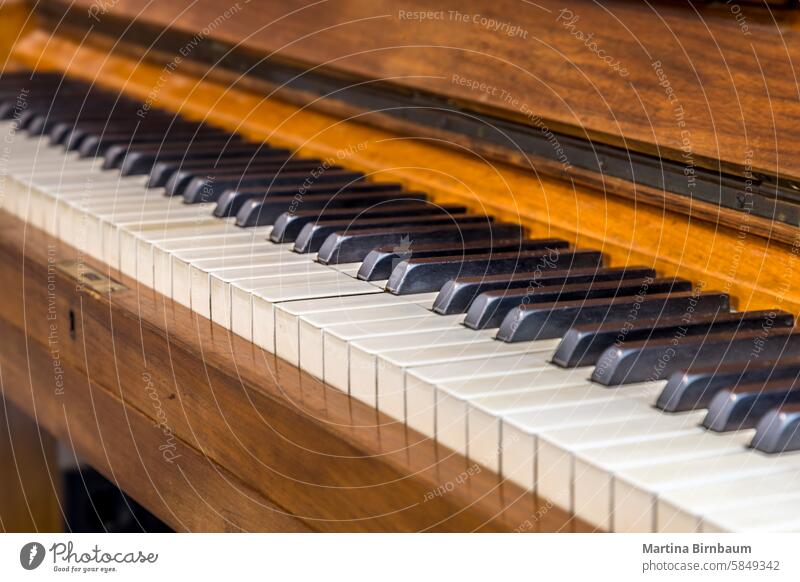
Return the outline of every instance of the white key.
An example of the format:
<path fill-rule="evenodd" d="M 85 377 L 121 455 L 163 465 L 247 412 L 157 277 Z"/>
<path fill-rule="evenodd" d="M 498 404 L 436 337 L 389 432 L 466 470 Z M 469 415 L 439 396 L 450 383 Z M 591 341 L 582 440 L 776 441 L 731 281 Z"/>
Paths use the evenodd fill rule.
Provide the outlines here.
<path fill-rule="evenodd" d="M 613 487 L 613 508 L 615 532 L 653 531 L 656 526 L 655 510 L 656 502 L 660 495 L 679 488 L 722 482 L 735 478 L 774 474 L 790 470 L 800 470 L 800 454 L 795 453 L 772 456 L 763 454 L 754 450 L 747 450 L 740 453 L 726 455 L 715 458 L 675 462 L 668 465 L 657 465 L 621 471 L 615 475 Z"/>
<path fill-rule="evenodd" d="M 408 372 L 432 366 L 449 366 L 456 370 L 467 362 L 480 361 L 526 354 L 531 360 L 536 356 L 542 367 L 547 365 L 553 350 L 558 344 L 558 340 L 550 340 L 510 343 L 493 340 L 485 341 L 485 336 L 477 335 L 475 342 L 450 346 L 440 346 L 383 353 L 378 363 L 377 397 L 379 410 L 390 413 L 390 408 L 384 408 L 384 402 L 405 401 L 405 418 L 397 418 L 406 421 L 409 426 L 432 437 L 435 433 L 435 401 L 415 398 L 416 394 L 412 393 L 410 400 L 406 389 Z"/>
<path fill-rule="evenodd" d="M 796 493 L 790 496 L 778 497 L 761 500 L 745 507 L 731 508 L 713 511 L 704 517 L 700 528 L 702 532 L 709 533 L 744 532 L 762 532 L 771 533 L 797 531 L 800 527 L 800 493 Z"/>
<path fill-rule="evenodd" d="M 741 508 L 745 508 L 766 499 L 780 499 L 796 495 L 800 490 L 800 471 L 791 470 L 782 473 L 742 478 L 732 478 L 724 482 L 704 485 L 695 485 L 663 493 L 656 502 L 657 532 L 675 533 L 700 531 L 703 515 L 711 515 L 724 511 L 734 514 Z"/>
<path fill-rule="evenodd" d="M 640 467 L 665 464 L 669 467 L 676 462 L 719 457 L 741 453 L 752 438 L 754 431 L 742 431 L 736 434 L 724 435 L 705 431 L 698 433 L 646 441 L 586 450 L 577 454 L 574 471 L 573 493 L 575 514 L 607 531 L 615 531 L 615 516 L 613 507 L 614 491 L 612 485 L 615 473 Z"/>
<path fill-rule="evenodd" d="M 323 331 L 321 349 L 305 350 L 301 349 L 300 367 L 334 386 L 346 386 L 348 380 L 349 360 L 349 343 L 355 340 L 370 337 L 399 335 L 459 327 L 464 315 L 440 316 L 429 312 L 419 317 L 385 322 L 378 321 L 350 324 L 342 324 L 329 327 Z M 324 373 L 324 362 L 330 362 L 326 379 Z"/>
<path fill-rule="evenodd" d="M 435 403 L 435 423 L 437 440 L 442 444 L 465 456 L 467 455 L 467 426 L 468 404 L 472 399 L 498 394 L 537 390 L 562 390 L 574 385 L 585 385 L 590 371 L 585 368 L 578 368 L 566 370 L 551 365 L 531 371 L 504 374 L 499 376 L 463 379 L 441 383 L 437 385 L 425 382 L 410 374 L 406 380 L 406 398 L 420 403 L 413 406 L 422 409 L 427 403 Z M 495 330 L 483 330 L 493 334 Z"/>
<path fill-rule="evenodd" d="M 414 303 L 410 302 L 387 306 L 380 306 L 373 308 L 364 308 L 357 310 L 337 311 L 306 315 L 299 321 L 299 363 L 302 368 L 304 361 L 315 360 L 322 351 L 324 330 L 346 325 L 354 325 L 371 322 L 385 322 L 421 318 L 432 314 L 429 308 L 432 302 L 426 304 Z M 345 390 L 347 388 L 338 386 L 335 387 Z"/>
<path fill-rule="evenodd" d="M 411 303 L 427 304 L 435 299 L 436 293 L 421 294 L 406 296 L 400 296 L 387 293 L 359 296 L 350 296 L 298 301 L 281 304 L 276 307 L 275 313 L 276 353 L 283 358 L 299 366 L 299 326 L 300 318 L 309 315 L 342 311 L 350 312 L 366 308 L 401 305 Z"/>
<path fill-rule="evenodd" d="M 196 237 L 184 237 L 159 241 L 154 243 L 147 241 L 138 241 L 137 250 L 137 261 L 146 267 L 152 260 L 154 289 L 168 297 L 172 297 L 172 256 L 174 255 L 189 259 L 211 258 L 217 255 L 206 256 L 206 252 L 212 248 L 216 252 L 224 252 L 225 247 L 241 245 L 255 245 L 260 244 L 261 237 L 267 237 L 271 231 L 271 227 L 259 227 L 255 228 L 232 231 L 221 234 Z M 183 256 L 183 252 L 198 251 L 199 256 Z"/>
<path fill-rule="evenodd" d="M 274 289 L 276 281 L 275 273 L 299 266 L 303 266 L 318 273 L 317 277 L 320 282 L 338 280 L 345 275 L 313 261 L 314 255 L 289 252 L 276 255 L 272 260 L 264 260 L 255 268 L 243 268 L 238 270 L 230 270 L 223 272 L 210 272 L 208 280 L 209 291 L 213 302 L 218 304 L 218 311 L 224 319 L 219 319 L 218 323 L 228 328 L 232 325 L 232 311 L 234 290 L 246 295 L 258 289 Z"/>
<path fill-rule="evenodd" d="M 378 357 L 383 354 L 413 348 L 440 347 L 472 343 L 481 340 L 488 342 L 493 340 L 496 330 L 474 330 L 460 327 L 396 336 L 377 336 L 351 342 L 349 348 L 349 377 L 347 382 L 338 388 L 349 392 L 352 397 L 373 406 L 377 406 L 377 391 Z"/>
<path fill-rule="evenodd" d="M 330 282 L 318 283 L 311 285 L 289 286 L 250 290 L 242 290 L 232 285 L 232 300 L 231 311 L 232 315 L 231 328 L 234 333 L 251 340 L 263 349 L 271 353 L 275 352 L 275 320 L 274 309 L 276 304 L 284 302 L 352 295 L 359 295 L 383 292 L 380 288 L 363 281 L 354 280 L 348 276 L 339 274 L 340 278 Z"/>
<path fill-rule="evenodd" d="M 699 425 L 705 415 L 704 411 L 673 415 L 661 414 L 628 420 L 594 423 L 587 426 L 546 430 L 536 435 L 519 435 L 515 440 L 521 443 L 529 443 L 534 449 L 534 475 L 527 469 L 517 470 L 529 461 L 517 453 L 517 446 L 504 450 L 503 463 L 506 475 L 522 485 L 534 489 L 538 494 L 555 502 L 568 511 L 573 511 L 572 496 L 564 500 L 563 495 L 565 491 L 571 492 L 574 476 L 575 455 L 586 450 L 619 444 L 643 442 L 650 439 L 666 438 L 689 433 L 699 434 L 705 430 Z M 502 432 L 512 434 L 514 429 L 505 425 Z M 532 484 L 530 478 L 536 478 Z"/>
<path fill-rule="evenodd" d="M 308 276 L 341 275 L 311 261 L 299 261 L 295 259 L 296 253 L 279 252 L 255 256 L 235 258 L 228 257 L 212 260 L 194 262 L 188 267 L 189 277 L 188 285 L 193 300 L 201 309 L 196 311 L 205 317 L 211 318 L 212 282 L 221 290 L 220 296 L 230 289 L 224 285 L 241 280 L 250 280 L 253 275 L 263 279 L 265 283 L 288 276 L 304 275 Z M 176 277 L 180 271 L 177 261 L 173 260 L 173 273 Z M 225 316 L 229 315 L 229 300 L 225 296 Z M 222 316 L 222 304 L 218 304 L 218 310 Z M 173 279 L 173 286 L 178 285 Z"/>
<path fill-rule="evenodd" d="M 470 404 L 468 408 L 468 451 L 470 458 L 487 460 L 492 463 L 486 465 L 500 471 L 500 452 L 508 450 L 508 441 L 523 443 L 527 455 L 533 458 L 536 443 L 532 437 L 546 430 L 574 427 L 578 428 L 615 420 L 627 420 L 642 417 L 654 417 L 660 414 L 651 407 L 649 401 L 653 395 L 647 390 L 643 390 L 631 397 L 620 397 L 590 403 L 556 407 L 551 407 L 523 412 L 508 413 L 501 419 L 482 409 Z M 519 470 L 515 462 L 515 467 L 510 471 L 515 473 Z M 518 458 L 524 455 L 514 455 Z"/>

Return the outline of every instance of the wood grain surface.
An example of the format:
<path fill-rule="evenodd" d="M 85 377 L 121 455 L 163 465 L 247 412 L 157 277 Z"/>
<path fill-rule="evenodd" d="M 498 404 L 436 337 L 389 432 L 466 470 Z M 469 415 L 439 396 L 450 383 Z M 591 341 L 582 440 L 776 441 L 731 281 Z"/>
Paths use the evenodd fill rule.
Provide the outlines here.
<path fill-rule="evenodd" d="M 358 0 L 220 2 L 216 0 L 199 0 L 190 4 L 126 0 L 107 4 L 102 14 L 93 0 L 77 0 L 98 19 L 113 14 L 224 41 L 259 52 L 267 58 L 288 60 L 363 79 L 383 79 L 407 88 L 430 91 L 475 108 L 497 112 L 531 123 L 531 114 L 539 115 L 550 128 L 696 164 L 715 166 L 718 159 L 728 166 L 799 177 L 800 105 L 795 65 L 800 59 L 800 39 L 796 30 L 782 21 L 781 16 L 743 5 L 739 17 L 730 10 L 707 10 L 687 2 L 562 1 L 476 0 L 456 6 L 438 1 L 416 0 L 362 2 Z"/>
<path fill-rule="evenodd" d="M 0 532 L 63 532 L 63 522 L 61 502 L 61 481 L 57 458 L 56 440 L 41 426 L 34 421 L 35 413 L 29 416 L 0 395 L 0 473 L 3 477 L 0 486 Z M 12 393 L 26 384 L 3 365 L 0 368 L 0 385 L 4 394 L 7 386 Z M 10 351 L 5 345 L 11 338 L 3 334 L 4 347 L 3 354 Z"/>

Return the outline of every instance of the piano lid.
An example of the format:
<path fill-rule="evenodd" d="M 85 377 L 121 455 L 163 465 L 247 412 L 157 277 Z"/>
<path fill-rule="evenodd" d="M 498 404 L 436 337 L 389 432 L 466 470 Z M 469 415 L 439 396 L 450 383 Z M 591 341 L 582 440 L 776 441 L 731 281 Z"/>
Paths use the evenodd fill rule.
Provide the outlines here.
<path fill-rule="evenodd" d="M 66 3 L 52 0 L 39 5 L 38 13 L 60 32 L 74 28 L 112 36 L 147 49 L 150 56 L 165 55 L 266 80 L 283 91 L 338 102 L 348 110 L 376 112 L 394 122 L 433 129 L 462 143 L 485 144 L 502 158 L 563 175 L 594 173 L 604 187 L 606 177 L 623 179 L 652 192 L 669 192 L 793 225 L 800 225 L 800 103 L 795 62 L 800 62 L 796 10 L 780 3 L 696 5 L 680 1 L 648 3 L 619 2 L 480 0 L 455 8 L 437 2 L 343 1 L 310 4 L 302 1 L 221 3 L 214 0 L 200 0 L 190 6 L 134 0 L 78 0 L 69 11 Z"/>

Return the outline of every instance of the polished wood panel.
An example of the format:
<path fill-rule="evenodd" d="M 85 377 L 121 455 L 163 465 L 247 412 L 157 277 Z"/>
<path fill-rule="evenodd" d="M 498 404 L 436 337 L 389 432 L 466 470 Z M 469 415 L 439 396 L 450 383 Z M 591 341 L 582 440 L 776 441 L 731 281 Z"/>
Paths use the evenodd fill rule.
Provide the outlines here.
<path fill-rule="evenodd" d="M 60 500 L 61 482 L 57 459 L 57 441 L 42 427 L 35 422 L 35 416 L 30 417 L 0 395 L 0 473 L 3 477 L 0 486 L 0 532 L 59 532 L 64 530 Z M 3 393 L 17 393 L 26 383 L 3 365 L 0 369 L 0 383 Z M 4 344 L 3 354 L 9 353 Z M 4 343 L 11 339 L 4 335 Z"/>
<path fill-rule="evenodd" d="M 213 0 L 199 0 L 188 7 L 178 3 L 122 0 L 107 4 L 107 13 L 219 39 L 273 58 L 294 61 L 360 78 L 387 79 L 404 87 L 421 89 L 450 97 L 454 101 L 525 121 L 527 109 L 540 116 L 550 128 L 714 168 L 720 159 L 725 165 L 800 178 L 800 106 L 794 63 L 800 62 L 800 41 L 789 25 L 747 5 L 738 14 L 730 10 L 701 10 L 688 3 L 595 2 L 586 0 L 523 2 L 519 0 L 477 0 L 461 6 L 420 0 L 359 2 L 355 0 L 315 3 L 299 0 L 221 4 Z M 78 0 L 88 10 L 99 5 L 93 0 Z"/>
<path fill-rule="evenodd" d="M 800 287 L 796 283 L 800 267 L 800 236 L 795 228 L 785 232 L 787 244 L 756 235 L 758 220 L 743 214 L 737 227 L 723 226 L 672 211 L 669 207 L 646 205 L 607 195 L 603 190 L 586 187 L 487 160 L 468 150 L 454 151 L 431 139 L 400 138 L 394 133 L 348 121 L 258 94 L 184 74 L 179 68 L 166 74 L 163 68 L 35 31 L 16 45 L 15 57 L 28 64 L 66 71 L 69 75 L 110 86 L 197 119 L 206 119 L 255 138 L 298 149 L 301 154 L 326 158 L 369 173 L 376 179 L 399 181 L 410 189 L 430 192 L 438 202 L 460 202 L 472 208 L 530 226 L 535 236 L 561 236 L 581 246 L 602 249 L 612 265 L 641 264 L 655 267 L 664 275 L 677 275 L 700 282 L 707 289 L 723 290 L 735 294 L 740 309 L 780 308 L 800 312 Z"/>

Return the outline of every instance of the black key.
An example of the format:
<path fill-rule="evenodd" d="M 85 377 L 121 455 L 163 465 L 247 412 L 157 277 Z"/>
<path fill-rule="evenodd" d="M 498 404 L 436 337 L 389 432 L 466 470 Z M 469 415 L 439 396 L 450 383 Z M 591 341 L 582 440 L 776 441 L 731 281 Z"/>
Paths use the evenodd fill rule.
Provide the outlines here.
<path fill-rule="evenodd" d="M 447 315 L 466 312 L 473 300 L 482 293 L 489 291 L 503 290 L 526 286 L 533 288 L 554 285 L 566 285 L 582 283 L 635 279 L 656 278 L 655 270 L 644 267 L 620 267 L 616 268 L 598 268 L 524 272 L 495 275 L 487 277 L 461 277 L 448 281 L 441 289 L 431 309 L 438 314 Z"/>
<path fill-rule="evenodd" d="M 512 289 L 486 292 L 478 296 L 471 305 L 464 320 L 464 325 L 473 329 L 482 329 L 499 327 L 506 315 L 513 309 L 520 305 L 547 303 L 627 296 L 649 293 L 656 294 L 687 292 L 692 290 L 692 284 L 687 280 L 668 278 L 666 279 L 625 279 L 617 281 L 583 283 L 570 285 Z"/>
<path fill-rule="evenodd" d="M 424 200 L 410 200 L 354 208 L 314 210 L 306 210 L 293 213 L 285 212 L 276 220 L 269 238 L 272 242 L 279 243 L 293 242 L 297 237 L 306 224 L 322 221 L 335 221 L 389 218 L 396 216 L 404 219 L 413 216 L 435 215 L 444 212 L 454 215 L 464 214 L 466 210 L 464 206 L 435 206 L 428 203 Z"/>
<path fill-rule="evenodd" d="M 228 135 L 221 131 L 203 130 L 199 131 L 195 128 L 185 128 L 181 127 L 156 133 L 148 129 L 131 133 L 118 133 L 114 132 L 83 134 L 75 134 L 75 138 L 70 136 L 65 144 L 65 149 L 69 151 L 77 150 L 82 158 L 103 156 L 110 147 L 121 145 L 133 148 L 142 144 L 165 145 L 173 143 L 193 143 L 214 140 L 227 139 Z M 77 138 L 82 135 L 81 139 Z"/>
<path fill-rule="evenodd" d="M 0 120 L 6 120 L 14 118 L 21 119 L 24 112 L 26 114 L 26 118 L 32 120 L 34 114 L 27 113 L 29 110 L 39 114 L 44 113 L 55 107 L 56 102 L 64 99 L 66 95 L 60 92 L 58 94 L 23 97 L 20 91 L 17 91 L 12 94 L 0 96 Z"/>
<path fill-rule="evenodd" d="M 372 262 L 363 272 L 369 273 L 372 280 L 387 279 L 393 270 L 401 261 L 416 257 L 443 257 L 479 255 L 495 252 L 508 252 L 524 250 L 534 250 L 547 248 L 542 241 L 529 242 L 524 241 L 525 232 L 523 228 L 503 224 L 503 230 L 511 233 L 505 248 L 493 248 L 491 240 L 498 240 L 498 236 L 506 237 L 502 232 L 493 230 L 481 241 L 468 241 L 431 243 L 414 237 L 414 233 L 393 229 L 382 231 L 375 230 L 354 232 L 350 231 L 339 232 L 329 237 L 319 250 L 318 262 L 325 264 L 337 264 L 363 261 L 379 248 L 385 249 L 380 255 L 384 264 Z M 553 239 L 547 239 L 553 242 L 553 247 L 566 247 L 567 243 Z M 414 250 L 408 250 L 413 243 Z M 359 278 L 363 278 L 359 270 Z"/>
<path fill-rule="evenodd" d="M 102 169 L 112 169 L 119 168 L 121 173 L 126 176 L 132 175 L 149 174 L 154 164 L 158 161 L 177 161 L 195 159 L 207 159 L 212 160 L 220 158 L 224 155 L 254 155 L 262 148 L 257 144 L 237 141 L 230 143 L 222 143 L 215 145 L 204 143 L 196 144 L 190 147 L 181 147 L 175 148 L 168 144 L 162 147 L 158 146 L 140 147 L 130 149 L 125 146 L 113 146 L 105 153 Z"/>
<path fill-rule="evenodd" d="M 110 136 L 127 137 L 146 135 L 151 137 L 151 141 L 158 142 L 158 137 L 164 138 L 168 135 L 189 134 L 193 132 L 212 133 L 219 135 L 224 135 L 224 131 L 188 122 L 176 122 L 170 119 L 163 119 L 159 118 L 142 125 L 131 122 L 124 123 L 114 120 L 110 123 L 105 121 L 100 122 L 94 121 L 64 122 L 56 124 L 49 133 L 51 144 L 64 146 L 68 151 L 78 150 L 85 140 L 95 138 L 106 138 Z M 123 139 L 118 143 L 125 143 Z"/>
<path fill-rule="evenodd" d="M 382 241 L 394 240 L 396 245 L 401 245 L 411 237 L 418 243 L 447 241 L 460 244 L 489 239 L 508 239 L 515 238 L 520 239 L 525 236 L 525 229 L 518 224 L 486 222 L 485 216 L 483 221 L 431 226 L 401 226 L 393 228 L 379 228 L 359 230 L 359 235 L 369 236 L 373 235 Z M 318 258 L 326 256 L 329 250 L 335 249 L 338 242 L 346 232 L 329 235 L 320 249 Z"/>
<path fill-rule="evenodd" d="M 708 429 L 719 432 L 754 428 L 760 419 L 768 412 L 775 407 L 788 404 L 800 404 L 800 388 L 794 379 L 772 381 L 765 383 L 743 384 L 720 391 L 712 400 L 702 424 Z"/>
<path fill-rule="evenodd" d="M 783 354 L 793 354 L 800 346 L 800 333 L 794 333 L 791 328 L 775 328 L 766 333 L 764 330 L 713 334 L 701 337 L 688 336 L 677 339 L 655 340 L 647 342 L 633 342 L 619 348 L 611 347 L 600 357 L 591 380 L 608 385 L 664 379 L 678 370 L 688 369 L 692 366 L 713 366 L 736 362 L 744 362 L 761 357 L 767 359 L 779 357 Z"/>
<path fill-rule="evenodd" d="M 171 196 L 183 196 L 185 203 L 197 203 L 189 195 L 190 184 L 200 179 L 205 185 L 214 184 L 222 178 L 233 176 L 239 176 L 242 180 L 255 175 L 279 175 L 302 172 L 306 174 L 319 166 L 323 161 L 316 159 L 307 159 L 297 158 L 289 159 L 282 155 L 275 158 L 265 157 L 258 157 L 251 161 L 237 164 L 229 163 L 222 164 L 217 168 L 209 168 L 201 170 L 182 168 L 172 174 L 165 185 L 165 194 Z"/>
<path fill-rule="evenodd" d="M 299 186 L 304 184 L 358 181 L 364 177 L 361 172 L 353 172 L 339 168 L 332 168 L 323 172 L 317 172 L 314 178 L 315 170 L 307 171 L 267 172 L 261 173 L 257 172 L 243 174 L 239 173 L 216 175 L 213 179 L 197 178 L 190 181 L 183 193 L 184 202 L 192 203 L 216 201 L 223 191 L 228 189 L 254 186 L 263 187 L 265 190 L 274 186 L 284 186 L 292 184 Z"/>
<path fill-rule="evenodd" d="M 750 446 L 762 452 L 773 454 L 796 451 L 800 450 L 800 405 L 794 404 L 784 404 L 769 411 L 761 418 L 756 426 L 756 432 Z"/>
<path fill-rule="evenodd" d="M 412 258 L 428 258 L 432 257 L 483 254 L 494 252 L 505 252 L 539 250 L 547 248 L 568 248 L 568 242 L 558 239 L 528 239 L 516 238 L 496 240 L 491 238 L 467 243 L 434 243 L 416 244 L 409 238 L 398 245 L 383 245 L 368 252 L 364 259 L 357 275 L 359 279 L 368 281 L 388 279 L 392 271 L 400 261 Z"/>
<path fill-rule="evenodd" d="M 348 221 L 322 221 L 305 226 L 295 241 L 294 250 L 299 253 L 318 252 L 328 237 L 338 232 L 342 232 L 373 229 L 380 229 L 385 230 L 405 227 L 412 228 L 418 226 L 432 226 L 437 225 L 443 227 L 456 224 L 489 223 L 488 217 L 475 215 L 462 215 L 448 216 L 443 214 L 402 220 L 383 219 Z"/>
<path fill-rule="evenodd" d="M 518 253 L 501 253 L 478 255 L 465 258 L 461 256 L 413 259 L 402 261 L 393 271 L 385 289 L 395 294 L 406 294 L 438 291 L 447 281 L 458 277 L 487 276 L 503 273 L 543 270 L 561 270 L 569 268 L 582 268 L 602 266 L 602 253 L 591 250 L 555 249 Z"/>
<path fill-rule="evenodd" d="M 86 104 L 83 110 L 69 111 L 65 112 L 58 110 L 50 112 L 40 113 L 32 111 L 20 118 L 20 127 L 31 135 L 44 135 L 48 133 L 57 125 L 67 120 L 111 120 L 117 118 L 134 116 L 137 111 L 133 108 L 119 107 L 109 108 L 105 111 L 100 108 L 95 110 L 96 104 Z"/>
<path fill-rule="evenodd" d="M 683 317 L 614 322 L 577 326 L 570 329 L 566 334 L 553 355 L 552 362 L 563 367 L 575 367 L 595 364 L 602 353 L 613 345 L 620 346 L 627 342 L 678 337 L 687 335 L 694 336 L 728 331 L 760 329 L 771 321 L 776 327 L 790 327 L 794 325 L 794 316 L 785 312 L 761 311 L 734 313 L 729 312 L 699 316 L 689 313 Z"/>
<path fill-rule="evenodd" d="M 245 167 L 260 160 L 274 160 L 282 159 L 287 160 L 291 158 L 292 152 L 287 149 L 279 149 L 267 147 L 263 147 L 256 155 L 234 156 L 222 155 L 215 159 L 203 159 L 181 160 L 157 162 L 153 167 L 150 173 L 147 184 L 147 188 L 164 187 L 175 172 L 187 170 L 194 170 L 198 172 L 218 170 L 227 167 Z"/>
<path fill-rule="evenodd" d="M 777 360 L 754 359 L 741 363 L 707 367 L 692 367 L 687 370 L 676 372 L 670 376 L 666 385 L 659 396 L 656 407 L 669 412 L 681 412 L 701 408 L 707 408 L 711 400 L 719 390 L 742 383 L 748 383 L 800 377 L 800 358 L 788 357 Z"/>
<path fill-rule="evenodd" d="M 273 188 L 266 195 L 263 188 L 256 191 L 226 190 L 218 200 L 214 215 L 220 217 L 237 216 L 237 225 L 242 226 L 271 225 L 282 213 L 296 211 L 300 209 L 346 208 L 402 200 L 409 198 L 424 200 L 428 197 L 421 193 L 403 192 L 400 185 L 358 181 L 350 184 L 319 184 L 300 195 L 297 187 Z"/>
<path fill-rule="evenodd" d="M 563 302 L 541 305 L 522 305 L 511 310 L 501 324 L 496 338 L 508 342 L 515 342 L 539 339 L 552 339 L 561 337 L 572 327 L 577 325 L 627 319 L 633 314 L 638 317 L 649 318 L 681 316 L 690 309 L 699 314 L 710 313 L 729 309 L 729 298 L 728 294 L 712 293 L 697 295 L 690 293 L 674 293 L 639 297 L 635 296 Z"/>

